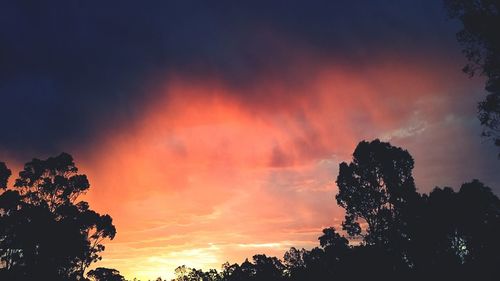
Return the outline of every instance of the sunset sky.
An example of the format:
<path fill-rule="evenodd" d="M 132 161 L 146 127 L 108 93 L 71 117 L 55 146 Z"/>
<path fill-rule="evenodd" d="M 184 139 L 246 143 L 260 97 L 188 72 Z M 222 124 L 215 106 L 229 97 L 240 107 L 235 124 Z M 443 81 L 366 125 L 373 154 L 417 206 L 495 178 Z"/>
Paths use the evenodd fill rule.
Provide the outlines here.
<path fill-rule="evenodd" d="M 73 1 L 2 1 L 0 5 L 0 87 L 2 132 L 0 136 L 0 159 L 17 172 L 23 164 L 33 158 L 46 158 L 64 151 L 72 154 L 81 172 L 88 175 L 92 187 L 85 198 L 96 211 L 112 215 L 118 232 L 115 239 L 107 244 L 100 266 L 116 268 L 128 278 L 154 279 L 159 276 L 170 278 L 178 265 L 219 269 L 223 262 L 241 262 L 257 252 L 280 256 L 291 247 L 313 248 L 323 227 L 340 225 L 344 213 L 335 200 L 338 164 L 349 160 L 358 141 L 378 138 L 409 150 L 416 162 L 414 173 L 418 190 L 426 193 L 436 186 L 457 186 L 476 177 L 500 194 L 500 178 L 498 152 L 492 144 L 480 136 L 481 128 L 476 117 L 476 105 L 485 95 L 482 77 L 470 78 L 461 72 L 465 59 L 455 38 L 459 23 L 448 19 L 441 1 L 224 1 Z"/>

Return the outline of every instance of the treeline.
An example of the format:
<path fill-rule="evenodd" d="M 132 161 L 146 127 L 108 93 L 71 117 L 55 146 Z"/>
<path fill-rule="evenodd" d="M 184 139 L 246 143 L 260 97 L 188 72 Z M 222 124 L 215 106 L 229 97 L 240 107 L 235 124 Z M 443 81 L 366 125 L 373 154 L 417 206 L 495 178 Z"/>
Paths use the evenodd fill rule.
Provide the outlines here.
<path fill-rule="evenodd" d="M 176 281 L 225 281 L 274 280 L 278 281 L 323 280 L 500 280 L 500 200 L 489 188 L 477 180 L 463 184 L 457 193 L 450 187 L 436 188 L 428 194 L 419 194 L 416 190 L 412 173 L 414 161 L 407 151 L 378 140 L 370 142 L 361 142 L 354 151 L 352 163 L 341 163 L 337 180 L 339 191 L 336 197 L 337 203 L 347 211 L 342 226 L 347 238 L 332 228 L 325 229 L 319 238 L 319 246 L 310 250 L 292 248 L 284 254 L 283 259 L 261 255 L 256 255 L 240 264 L 225 263 L 220 272 L 213 269 L 207 271 L 181 266 L 175 270 Z"/>

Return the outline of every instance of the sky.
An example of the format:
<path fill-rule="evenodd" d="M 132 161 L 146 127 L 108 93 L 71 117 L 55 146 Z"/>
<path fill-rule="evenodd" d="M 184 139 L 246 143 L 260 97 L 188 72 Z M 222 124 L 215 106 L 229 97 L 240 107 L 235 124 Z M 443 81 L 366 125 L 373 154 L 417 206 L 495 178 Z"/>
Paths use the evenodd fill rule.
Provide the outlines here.
<path fill-rule="evenodd" d="M 496 148 L 480 136 L 481 128 L 476 116 L 477 103 L 485 96 L 482 77 L 470 78 L 460 71 L 466 62 L 454 35 L 461 26 L 448 18 L 440 1 L 156 1 L 36 1 L 0 1 L 0 87 L 2 131 L 0 138 L 0 159 L 15 171 L 32 158 L 45 158 L 65 151 L 73 155 L 81 172 L 88 175 L 92 187 L 84 197 L 97 212 L 111 214 L 118 231 L 115 239 L 107 243 L 100 266 L 116 268 L 128 278 L 138 277 L 144 280 L 172 276 L 175 267 L 182 265 L 206 269 L 217 268 L 226 261 L 239 263 L 259 252 L 281 257 L 291 246 L 310 248 L 318 245 L 317 238 L 324 227 L 340 225 L 344 213 L 335 200 L 338 164 L 349 160 L 358 141 L 378 138 L 407 149 L 415 159 L 414 175 L 419 192 L 428 192 L 437 185 L 457 188 L 464 182 L 478 178 L 500 195 L 500 175 Z"/>

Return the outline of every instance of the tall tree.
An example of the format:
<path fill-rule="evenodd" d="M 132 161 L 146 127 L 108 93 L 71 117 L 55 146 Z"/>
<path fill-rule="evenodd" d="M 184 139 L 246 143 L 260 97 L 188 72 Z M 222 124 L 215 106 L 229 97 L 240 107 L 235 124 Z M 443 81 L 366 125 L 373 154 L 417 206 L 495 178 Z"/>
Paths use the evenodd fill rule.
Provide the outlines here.
<path fill-rule="evenodd" d="M 342 226 L 351 236 L 362 235 L 367 244 L 387 244 L 388 238 L 393 235 L 402 235 L 404 224 L 403 218 L 406 206 L 418 197 L 414 183 L 412 172 L 414 161 L 408 151 L 377 140 L 369 142 L 365 141 L 360 142 L 353 153 L 353 160 L 349 164 L 344 162 L 340 164 L 337 180 L 339 191 L 336 197 L 338 204 L 346 210 L 345 219 Z M 365 222 L 367 226 L 364 232 L 359 222 Z"/>
<path fill-rule="evenodd" d="M 496 146 L 500 146 L 500 27 L 500 0 L 445 0 L 445 4 L 450 16 L 450 17 L 459 19 L 463 25 L 463 29 L 457 33 L 457 38 L 463 47 L 463 52 L 468 60 L 468 64 L 462 70 L 472 76 L 477 74 L 485 76 L 487 79 L 485 87 L 488 93 L 484 101 L 480 102 L 478 106 L 478 116 L 481 123 L 484 127 L 483 135 L 493 140 Z"/>
<path fill-rule="evenodd" d="M 77 199 L 90 188 L 86 175 L 79 174 L 72 157 L 68 154 L 63 153 L 56 157 L 51 157 L 45 160 L 34 159 L 26 164 L 16 180 L 13 188 L 5 188 L 0 197 L 0 243 L 1 250 L 0 259 L 7 266 L 1 269 L 2 274 L 13 280 L 83 280 L 85 270 L 94 262 L 100 259 L 100 253 L 104 250 L 103 239 L 114 239 L 116 230 L 109 215 L 101 215 L 90 209 L 88 203 Z"/>

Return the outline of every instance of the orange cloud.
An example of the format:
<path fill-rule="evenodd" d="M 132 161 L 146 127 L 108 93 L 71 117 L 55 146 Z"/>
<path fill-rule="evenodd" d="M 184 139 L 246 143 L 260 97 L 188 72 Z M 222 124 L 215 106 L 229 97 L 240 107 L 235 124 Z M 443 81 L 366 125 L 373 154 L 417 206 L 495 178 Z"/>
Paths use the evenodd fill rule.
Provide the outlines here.
<path fill-rule="evenodd" d="M 88 174 L 93 186 L 87 198 L 96 209 L 112 215 L 118 229 L 117 238 L 108 244 L 101 266 L 115 267 L 127 276 L 153 279 L 158 276 L 171 277 L 174 267 L 183 264 L 204 268 L 220 266 L 224 261 L 239 262 L 255 253 L 263 252 L 280 256 L 289 247 L 313 247 L 322 228 L 331 225 L 339 225 L 342 219 L 342 210 L 336 206 L 334 196 L 336 192 L 335 179 L 339 162 L 347 160 L 358 141 L 364 139 L 385 138 L 404 146 L 414 135 L 431 140 L 446 115 L 453 111 L 448 100 L 453 93 L 449 90 L 460 73 L 450 78 L 450 68 L 455 73 L 455 66 L 420 63 L 416 60 L 389 61 L 359 68 L 340 66 L 328 62 L 300 65 L 303 73 L 301 82 L 270 75 L 252 87 L 242 88 L 230 86 L 215 78 L 198 79 L 168 75 L 165 84 L 155 87 L 162 98 L 152 101 L 141 118 L 112 131 L 103 133 L 90 150 L 81 153 L 82 171 Z"/>

